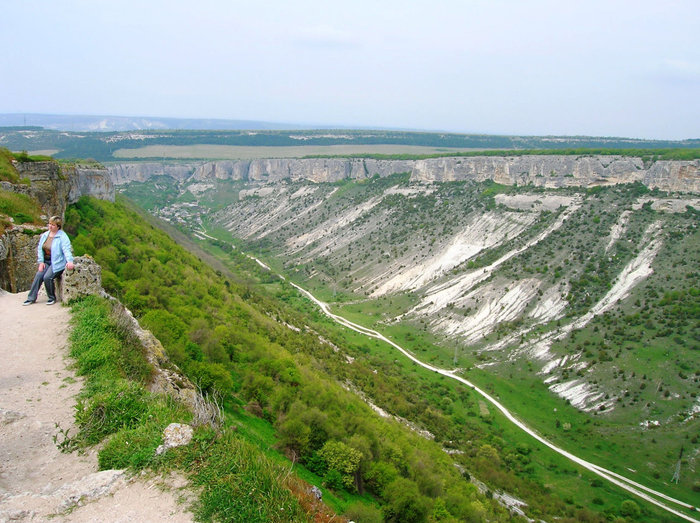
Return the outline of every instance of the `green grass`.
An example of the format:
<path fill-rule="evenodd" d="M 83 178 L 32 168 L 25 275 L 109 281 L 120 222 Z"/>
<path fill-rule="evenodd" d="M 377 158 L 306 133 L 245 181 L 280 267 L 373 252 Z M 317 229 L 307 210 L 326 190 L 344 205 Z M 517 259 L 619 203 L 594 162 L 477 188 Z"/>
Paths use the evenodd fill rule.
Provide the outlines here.
<path fill-rule="evenodd" d="M 195 509 L 195 517 L 201 521 L 278 522 L 297 521 L 310 521 L 308 515 L 304 513 L 297 499 L 285 484 L 286 476 L 290 473 L 262 455 L 258 446 L 247 441 L 231 430 L 225 430 L 220 436 L 210 432 L 200 431 L 193 444 L 177 453 L 176 463 L 188 470 L 194 487 L 200 490 L 200 500 Z"/>
<path fill-rule="evenodd" d="M 7 181 L 14 183 L 19 183 L 19 175 L 16 169 L 12 163 L 14 156 L 8 149 L 0 148 L 0 180 Z"/>

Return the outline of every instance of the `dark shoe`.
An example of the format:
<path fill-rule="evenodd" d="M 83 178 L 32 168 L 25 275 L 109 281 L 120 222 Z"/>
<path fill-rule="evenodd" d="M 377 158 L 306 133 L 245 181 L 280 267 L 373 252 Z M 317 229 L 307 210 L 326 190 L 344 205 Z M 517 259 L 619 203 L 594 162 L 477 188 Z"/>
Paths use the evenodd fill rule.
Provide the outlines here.
<path fill-rule="evenodd" d="M 36 302 L 29 300 L 25 300 L 27 301 L 24 301 L 22 305 L 25 306 L 27 306 L 35 303 Z"/>
<path fill-rule="evenodd" d="M 47 305 L 53 305 L 55 303 L 55 299 L 49 299 L 46 304 Z"/>

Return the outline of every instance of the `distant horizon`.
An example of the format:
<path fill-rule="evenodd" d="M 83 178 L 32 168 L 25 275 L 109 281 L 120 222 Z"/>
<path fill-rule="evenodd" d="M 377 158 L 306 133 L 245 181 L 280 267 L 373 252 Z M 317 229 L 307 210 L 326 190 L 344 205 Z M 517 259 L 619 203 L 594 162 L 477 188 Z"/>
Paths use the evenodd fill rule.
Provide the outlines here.
<path fill-rule="evenodd" d="M 44 129 L 71 132 L 123 132 L 139 130 L 144 131 L 192 130 L 231 131 L 239 130 L 244 131 L 345 130 L 357 130 L 440 134 L 497 136 L 512 137 L 520 136 L 527 137 L 605 138 L 638 141 L 663 141 L 680 142 L 698 140 L 700 137 L 670 138 L 654 138 L 633 136 L 578 134 L 517 134 L 502 132 L 458 131 L 460 130 L 438 129 L 408 128 L 372 126 L 354 126 L 342 124 L 283 122 L 253 119 L 233 119 L 229 118 L 156 116 L 150 115 L 91 114 L 27 112 L 0 112 L 0 127 L 40 127 Z M 99 128 L 96 124 L 107 119 L 122 120 L 122 126 L 118 128 Z M 193 126 L 185 127 L 166 127 L 159 124 L 169 123 L 189 123 Z M 137 127 L 138 121 L 150 122 L 151 126 Z M 204 127 L 204 122 L 221 124 L 220 126 Z M 37 118 L 37 122 L 26 122 L 27 117 Z M 132 125 L 128 126 L 123 121 L 133 120 Z M 83 120 L 82 122 L 69 122 L 70 119 Z M 73 127 L 78 126 L 77 130 L 69 128 L 68 123 Z M 251 124 L 243 128 L 242 124 Z M 90 124 L 86 121 L 95 121 Z"/>
<path fill-rule="evenodd" d="M 485 0 L 323 2 L 319 0 L 236 2 L 209 0 L 198 2 L 115 0 L 92 3 L 79 0 L 52 3 L 8 2 L 0 20 L 1 69 L 7 79 L 0 84 L 0 113 L 84 115 L 157 115 L 161 118 L 235 120 L 249 122 L 297 122 L 306 128 L 389 129 L 505 136 L 564 136 L 625 137 L 649 140 L 682 140 L 700 136 L 700 1 L 678 0 L 669 6 L 652 0 L 591 0 L 584 2 Z"/>

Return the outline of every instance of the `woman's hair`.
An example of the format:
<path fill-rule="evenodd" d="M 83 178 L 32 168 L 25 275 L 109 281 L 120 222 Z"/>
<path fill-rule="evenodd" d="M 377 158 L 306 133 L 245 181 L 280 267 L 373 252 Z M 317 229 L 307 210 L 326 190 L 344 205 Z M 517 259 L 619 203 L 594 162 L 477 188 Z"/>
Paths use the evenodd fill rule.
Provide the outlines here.
<path fill-rule="evenodd" d="M 55 224 L 60 230 L 62 227 L 62 221 L 61 217 L 57 216 L 53 216 L 49 219 L 49 223 Z"/>

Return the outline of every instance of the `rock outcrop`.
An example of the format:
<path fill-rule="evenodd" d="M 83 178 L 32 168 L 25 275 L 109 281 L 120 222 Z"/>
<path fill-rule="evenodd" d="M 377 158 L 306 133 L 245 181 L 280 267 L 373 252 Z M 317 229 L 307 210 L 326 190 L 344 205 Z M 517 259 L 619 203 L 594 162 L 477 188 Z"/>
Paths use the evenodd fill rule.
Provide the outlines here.
<path fill-rule="evenodd" d="M 133 334 L 139 341 L 143 347 L 147 359 L 152 366 L 154 370 L 149 387 L 152 392 L 165 394 L 184 404 L 189 409 L 197 414 L 197 410 L 203 403 L 205 408 L 211 408 L 201 396 L 192 382 L 183 375 L 180 371 L 169 359 L 160 341 L 148 330 L 142 328 L 137 320 L 130 311 L 116 300 L 120 325 L 125 330 Z"/>
<path fill-rule="evenodd" d="M 108 171 L 106 167 L 102 166 L 89 166 L 78 164 L 62 166 L 62 174 L 68 178 L 69 182 L 68 204 L 74 203 L 83 196 L 89 196 L 113 202 L 115 199 L 115 190 Z"/>
<path fill-rule="evenodd" d="M 583 187 L 640 182 L 650 188 L 674 192 L 700 192 L 700 161 L 658 161 L 646 166 L 641 158 L 616 156 L 585 156 L 525 155 L 524 156 L 498 157 L 438 158 L 416 161 L 411 177 L 413 181 L 433 182 L 473 180 L 478 181 L 492 180 L 505 185 L 532 185 L 549 188 L 570 187 Z"/>
<path fill-rule="evenodd" d="M 10 191 L 26 194 L 38 201 L 42 209 L 47 216 L 55 215 L 63 217 L 67 205 L 75 202 L 82 196 L 86 195 L 111 201 L 115 199 L 115 190 L 108 170 L 101 166 L 88 166 L 77 164 L 62 165 L 54 161 L 44 162 L 17 162 L 15 166 L 21 178 L 27 180 L 27 184 L 11 184 L 7 182 L 2 182 L 2 189 Z"/>
<path fill-rule="evenodd" d="M 30 289 L 37 268 L 36 257 L 36 249 L 38 238 L 37 234 L 42 232 L 42 229 L 31 226 L 17 226 L 6 231 L 0 238 L 0 288 L 15 293 Z"/>
<path fill-rule="evenodd" d="M 700 160 L 684 161 L 660 161 L 645 163 L 641 158 L 617 156 L 531 155 L 506 156 L 446 157 L 417 160 L 393 160 L 350 158 L 289 158 L 207 162 L 199 165 L 188 164 L 186 170 L 183 164 L 122 164 L 110 166 L 109 171 L 114 183 L 123 184 L 132 181 L 144 181 L 155 174 L 166 174 L 180 181 L 202 182 L 218 180 L 239 180 L 259 182 L 276 182 L 284 180 L 305 180 L 315 182 L 334 182 L 345 179 L 363 179 L 378 175 L 382 177 L 397 173 L 411 173 L 411 180 L 421 182 L 478 181 L 492 180 L 504 184 L 532 185 L 551 188 L 564 187 L 583 187 L 640 182 L 651 188 L 674 192 L 700 193 Z M 187 176 L 187 168 L 192 175 Z"/>
<path fill-rule="evenodd" d="M 203 409 L 211 408 L 199 394 L 195 386 L 170 362 L 161 343 L 150 331 L 143 329 L 130 311 L 115 299 L 121 326 L 136 337 L 144 348 L 146 357 L 154 369 L 150 387 L 151 391 L 166 394 L 183 403 L 192 411 L 197 413 Z M 76 298 L 91 295 L 96 295 L 113 299 L 102 287 L 101 276 L 101 267 L 89 256 L 81 256 L 74 259 L 75 268 L 71 271 L 65 271 L 61 284 L 62 301 L 67 302 Z"/>
<path fill-rule="evenodd" d="M 74 258 L 74 269 L 70 271 L 64 271 L 61 282 L 59 294 L 65 302 L 85 296 L 94 295 L 105 296 L 106 294 L 101 284 L 101 267 L 89 256 L 83 256 Z"/>

